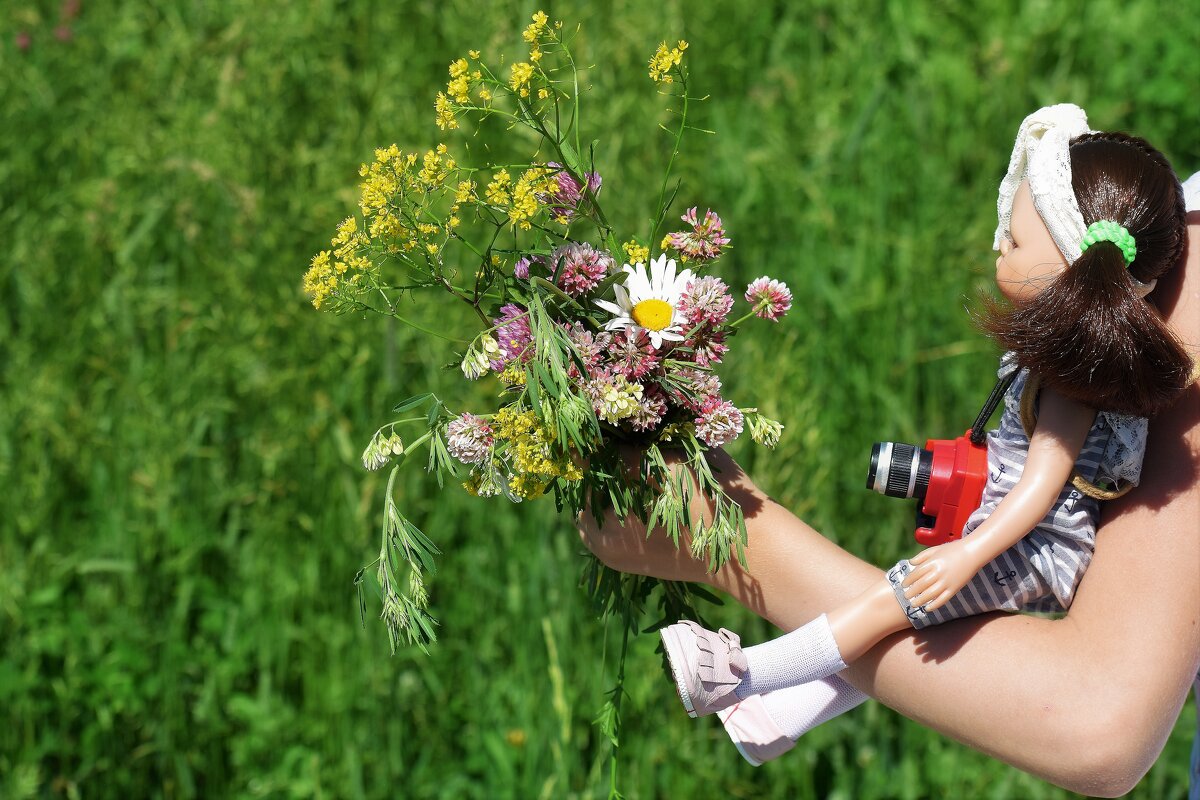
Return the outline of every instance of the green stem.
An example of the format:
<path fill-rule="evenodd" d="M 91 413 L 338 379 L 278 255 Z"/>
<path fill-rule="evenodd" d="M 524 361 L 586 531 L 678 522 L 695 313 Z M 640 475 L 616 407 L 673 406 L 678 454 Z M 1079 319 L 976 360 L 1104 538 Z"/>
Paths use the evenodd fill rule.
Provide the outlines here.
<path fill-rule="evenodd" d="M 453 337 L 417 324 L 397 314 L 393 308 L 386 312 L 377 312 L 384 313 L 415 329 L 428 334 L 448 341 L 465 344 L 469 344 L 470 340 Z"/>
<path fill-rule="evenodd" d="M 396 420 L 383 427 L 389 427 L 410 422 L 428 422 L 428 418 L 425 414 L 421 416 L 398 420 Z M 378 429 L 382 432 L 383 428 Z"/>
<path fill-rule="evenodd" d="M 658 210 L 648 245 L 653 247 L 667 210 L 665 206 L 667 188 L 674 162 L 679 153 L 683 133 L 686 127 L 689 97 L 687 90 L 686 79 L 681 76 L 682 96 L 683 103 L 679 128 L 676 133 L 672 151 L 662 183 L 657 206 Z"/>
<path fill-rule="evenodd" d="M 623 598 L 622 621 L 622 644 L 618 662 L 618 671 L 616 684 L 614 688 L 613 705 L 614 710 L 612 738 L 614 742 L 610 757 L 610 785 L 609 796 L 610 800 L 617 800 L 622 797 L 617 787 L 617 770 L 620 747 L 621 721 L 621 706 L 624 693 L 625 669 L 635 601 L 641 579 L 637 576 L 630 576 L 629 587 Z"/>
<path fill-rule="evenodd" d="M 759 310 L 766 307 L 766 303 L 760 302 L 754 306 L 751 310 L 744 315 L 733 322 L 728 324 L 728 328 L 736 328 L 751 317 L 756 315 Z"/>
<path fill-rule="evenodd" d="M 729 327 L 736 327 L 752 317 L 753 317 L 758 308 L 757 306 L 756 306 L 745 313 L 726 326 Z"/>

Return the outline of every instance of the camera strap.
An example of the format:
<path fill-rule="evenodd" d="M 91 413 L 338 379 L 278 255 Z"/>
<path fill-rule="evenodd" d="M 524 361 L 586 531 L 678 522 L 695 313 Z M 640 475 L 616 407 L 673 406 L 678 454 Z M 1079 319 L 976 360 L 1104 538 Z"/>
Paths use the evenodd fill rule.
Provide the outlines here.
<path fill-rule="evenodd" d="M 990 394 L 970 430 L 970 441 L 976 445 L 982 444 L 986 438 L 985 426 L 1003 397 L 1015 380 L 1021 370 L 1014 369 L 998 379 Z"/>

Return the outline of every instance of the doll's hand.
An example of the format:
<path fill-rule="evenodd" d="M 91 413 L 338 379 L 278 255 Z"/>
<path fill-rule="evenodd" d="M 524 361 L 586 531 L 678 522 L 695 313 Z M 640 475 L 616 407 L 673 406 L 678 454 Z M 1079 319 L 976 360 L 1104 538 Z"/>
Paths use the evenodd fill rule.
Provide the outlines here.
<path fill-rule="evenodd" d="M 901 584 L 905 587 L 905 595 L 913 606 L 923 607 L 926 612 L 936 610 L 962 589 L 982 568 L 977 559 L 964 545 L 961 539 L 922 550 L 909 560 L 914 568 Z"/>

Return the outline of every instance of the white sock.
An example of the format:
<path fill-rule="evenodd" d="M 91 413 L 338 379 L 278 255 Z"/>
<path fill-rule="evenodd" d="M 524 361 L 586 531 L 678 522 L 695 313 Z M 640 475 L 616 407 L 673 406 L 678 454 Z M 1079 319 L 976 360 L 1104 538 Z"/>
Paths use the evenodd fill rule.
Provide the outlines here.
<path fill-rule="evenodd" d="M 743 649 L 749 665 L 748 671 L 735 691 L 741 698 L 814 681 L 829 676 L 846 668 L 825 614 L 798 629 L 768 642 Z"/>
<path fill-rule="evenodd" d="M 794 686 L 765 693 L 761 697 L 772 721 L 792 740 L 796 740 L 813 728 L 862 704 L 869 697 L 836 675 Z"/>

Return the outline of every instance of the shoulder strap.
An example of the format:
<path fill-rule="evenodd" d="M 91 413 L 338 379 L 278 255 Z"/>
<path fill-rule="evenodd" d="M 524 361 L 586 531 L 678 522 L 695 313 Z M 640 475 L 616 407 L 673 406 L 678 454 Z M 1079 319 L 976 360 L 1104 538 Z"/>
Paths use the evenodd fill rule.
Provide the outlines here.
<path fill-rule="evenodd" d="M 976 445 L 982 444 L 986 438 L 985 426 L 1003 397 L 1016 378 L 1020 370 L 1015 369 L 998 379 L 990 394 L 972 426 L 970 432 L 970 441 Z"/>

